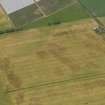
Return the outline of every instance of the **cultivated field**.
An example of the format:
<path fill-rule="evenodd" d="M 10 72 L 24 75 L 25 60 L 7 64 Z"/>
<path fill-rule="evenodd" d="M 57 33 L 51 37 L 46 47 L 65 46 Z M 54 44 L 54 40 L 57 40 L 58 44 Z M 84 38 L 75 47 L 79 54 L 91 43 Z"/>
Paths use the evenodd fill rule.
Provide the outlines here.
<path fill-rule="evenodd" d="M 69 4 L 65 7 L 66 8 L 59 10 L 61 11 L 55 12 L 53 13 L 55 14 L 52 14 L 44 18 L 40 19 L 37 21 L 33 21 L 25 25 L 24 26 L 25 29 L 30 28 L 39 27 L 46 26 L 50 26 L 58 24 L 61 24 L 65 22 L 70 22 L 83 19 L 88 18 L 89 18 L 89 16 L 86 12 L 81 6 L 78 2 L 74 2 Z"/>
<path fill-rule="evenodd" d="M 46 18 L 41 19 L 37 21 L 34 21 L 30 23 L 25 25 L 25 28 L 41 27 L 43 26 L 56 25 L 56 23 L 61 23 L 59 24 L 70 21 L 74 21 L 79 20 L 85 18 L 89 18 L 89 16 L 86 10 L 84 10 L 83 6 L 82 8 L 80 4 L 75 1 L 77 0 L 66 0 L 66 1 L 65 3 L 65 0 L 62 0 L 62 3 L 61 0 L 48 0 L 50 1 L 57 1 L 57 3 L 55 3 L 57 6 L 57 7 L 61 8 L 66 6 L 65 5 L 67 2 L 67 5 L 70 5 L 66 8 L 64 9 L 63 10 L 51 15 L 46 17 Z M 95 13 L 97 17 L 98 17 L 102 16 L 101 17 L 105 16 L 105 8 L 104 3 L 105 5 L 105 0 L 81 0 L 82 4 L 83 2 L 85 6 L 86 5 L 91 11 L 95 11 L 93 12 Z M 49 8 L 49 6 L 45 6 L 45 8 L 43 7 L 44 9 L 42 10 L 45 10 L 46 7 L 46 11 L 51 11 L 50 10 L 51 6 Z M 42 2 L 47 1 L 47 0 L 42 0 Z M 43 5 L 45 5 L 44 2 Z M 59 7 L 60 4 L 61 7 Z M 49 3 L 52 4 L 53 4 L 53 3 Z M 54 8 L 57 9 L 56 7 Z M 105 21 L 103 21 L 104 22 L 105 24 Z M 47 3 L 45 4 L 47 5 Z M 52 8 L 51 10 L 53 10 Z M 48 12 L 44 12 L 46 13 Z"/>
<path fill-rule="evenodd" d="M 86 5 L 95 16 L 100 17 L 102 17 L 98 19 L 100 19 L 100 22 L 101 20 L 104 25 L 105 25 L 105 7 L 104 3 L 105 5 L 105 0 L 99 0 L 101 1 L 97 0 L 81 0 L 82 2 L 82 4 L 83 2 L 85 6 Z M 103 16 L 104 18 L 102 18 Z"/>
<path fill-rule="evenodd" d="M 28 23 L 33 20 L 39 18 L 43 16 L 40 12 L 38 8 L 36 8 L 38 7 L 33 4 L 20 10 L 13 13 L 9 14 L 9 16 L 16 26 L 20 26 L 24 24 Z M 17 17 L 18 17 L 18 18 L 17 19 Z"/>
<path fill-rule="evenodd" d="M 97 0 L 81 0 L 88 8 L 96 14 L 96 16 L 99 16 L 97 17 L 102 16 L 100 17 L 105 16 L 105 7 L 104 3 L 105 5 L 105 0 L 99 0 L 101 1 Z"/>
<path fill-rule="evenodd" d="M 50 1 L 46 0 L 40 0 L 38 3 L 38 4 L 42 9 L 45 13 L 47 15 L 51 14 L 52 12 L 56 12 L 55 11 L 65 7 L 66 6 L 70 4 L 72 4 L 76 2 L 76 0 L 48 0 Z"/>
<path fill-rule="evenodd" d="M 82 20 L 84 21 L 79 21 L 71 23 L 61 25 L 49 28 L 43 28 L 26 31 L 10 34 L 8 36 L 4 36 L 0 37 L 0 61 L 1 75 L 2 73 L 1 80 L 2 82 L 5 81 L 5 93 L 9 95 L 11 99 L 14 104 L 12 105 L 70 105 L 104 105 L 105 103 L 105 64 L 104 66 L 105 60 L 105 42 L 104 37 L 95 33 L 92 29 L 96 24 L 91 20 Z"/>
<path fill-rule="evenodd" d="M 86 10 L 82 7 L 81 6 L 77 1 L 78 0 L 41 0 L 38 2 L 34 3 L 34 4 L 24 8 L 19 11 L 16 11 L 16 12 L 9 15 L 11 19 L 17 27 L 18 26 L 25 25 L 23 26 L 26 30 L 28 28 L 39 27 L 46 26 L 50 26 L 60 24 L 65 22 L 79 20 L 85 18 L 89 18 L 89 16 Z M 104 3 L 105 5 L 105 0 L 81 0 L 81 2 L 85 4 L 89 9 L 95 13 L 97 17 L 104 16 L 105 16 L 105 8 Z M 2 26 L 6 24 L 7 23 L 5 23 L 7 19 L 2 18 L 0 23 Z"/>
<path fill-rule="evenodd" d="M 73 0 L 54 0 L 56 1 L 52 0 L 40 0 L 39 2 L 35 2 L 35 3 L 29 6 L 19 10 L 20 11 L 17 11 L 13 13 L 9 14 L 10 18 L 12 19 L 16 26 L 20 26 L 30 22 L 31 21 L 36 20 L 42 17 L 45 17 L 60 9 L 61 9 L 70 4 L 72 4 L 77 1 Z"/>

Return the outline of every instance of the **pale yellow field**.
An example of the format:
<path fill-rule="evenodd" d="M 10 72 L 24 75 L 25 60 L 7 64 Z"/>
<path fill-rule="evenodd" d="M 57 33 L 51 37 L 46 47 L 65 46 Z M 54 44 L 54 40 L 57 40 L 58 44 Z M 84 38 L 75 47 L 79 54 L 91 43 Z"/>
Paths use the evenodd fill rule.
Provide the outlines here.
<path fill-rule="evenodd" d="M 1 75 L 1 80 L 5 82 L 7 92 L 10 96 L 15 105 L 105 105 L 105 42 L 104 37 L 95 33 L 92 29 L 96 24 L 91 20 L 85 20 L 76 22 L 48 28 L 32 29 L 32 30 L 20 32 L 2 36 L 0 39 L 0 57 L 1 55 L 0 63 L 2 68 L 1 72 L 2 76 Z"/>
<path fill-rule="evenodd" d="M 6 28 L 11 27 L 10 23 L 5 15 L 1 9 L 0 10 L 0 28 Z"/>

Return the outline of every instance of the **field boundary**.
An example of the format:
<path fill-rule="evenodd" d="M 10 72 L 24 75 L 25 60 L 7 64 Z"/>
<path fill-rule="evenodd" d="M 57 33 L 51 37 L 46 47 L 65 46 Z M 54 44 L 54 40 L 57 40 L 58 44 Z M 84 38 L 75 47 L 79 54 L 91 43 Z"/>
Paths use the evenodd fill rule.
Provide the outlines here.
<path fill-rule="evenodd" d="M 46 14 L 43 10 L 35 0 L 33 0 L 35 5 L 37 6 L 37 7 L 44 17 L 46 17 Z"/>

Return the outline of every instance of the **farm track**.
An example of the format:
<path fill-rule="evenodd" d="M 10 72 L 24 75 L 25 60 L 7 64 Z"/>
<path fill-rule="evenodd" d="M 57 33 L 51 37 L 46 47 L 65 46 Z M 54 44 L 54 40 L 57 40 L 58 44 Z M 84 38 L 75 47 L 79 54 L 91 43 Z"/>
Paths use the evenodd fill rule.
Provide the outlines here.
<path fill-rule="evenodd" d="M 37 6 L 39 10 L 43 15 L 45 18 L 46 16 L 46 14 L 43 10 L 38 4 L 35 0 L 34 1 L 35 5 Z"/>
<path fill-rule="evenodd" d="M 105 73 L 97 73 L 93 74 L 89 73 L 85 75 L 83 74 L 79 75 L 75 78 L 67 79 L 61 81 L 57 81 L 49 82 L 41 83 L 38 85 L 33 85 L 28 87 L 24 87 L 12 90 L 7 91 L 5 91 L 9 94 L 19 91 L 31 89 L 44 87 L 48 87 L 56 85 L 57 86 L 62 85 L 66 83 L 75 82 L 81 81 L 92 80 L 98 79 L 105 78 Z"/>

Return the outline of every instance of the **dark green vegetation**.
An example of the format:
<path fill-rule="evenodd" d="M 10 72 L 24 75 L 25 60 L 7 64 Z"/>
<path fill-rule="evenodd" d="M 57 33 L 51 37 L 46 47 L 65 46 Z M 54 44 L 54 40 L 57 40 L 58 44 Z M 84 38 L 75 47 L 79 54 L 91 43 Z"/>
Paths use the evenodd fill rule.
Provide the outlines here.
<path fill-rule="evenodd" d="M 55 25 L 70 21 L 74 21 L 86 18 L 89 18 L 89 15 L 88 14 L 78 2 L 75 1 L 77 0 L 54 0 L 56 1 L 51 0 L 47 1 L 48 0 L 43 0 L 38 3 L 39 5 L 43 10 L 47 16 L 45 17 L 40 18 L 42 15 L 39 9 L 34 5 L 30 6 L 27 8 L 25 8 L 20 11 L 13 14 L 10 14 L 11 19 L 13 20 L 15 25 L 17 26 L 19 25 L 23 25 L 23 28 L 26 29 L 32 28 L 36 27 L 49 26 Z M 105 0 L 81 0 L 83 4 L 84 3 L 92 12 L 93 10 L 96 15 L 97 16 L 105 16 L 105 8 L 104 3 L 105 5 Z M 51 15 L 54 11 L 58 10 L 58 8 L 62 8 L 66 6 L 68 4 L 69 4 L 71 5 L 66 8 L 62 9 L 62 10 L 55 13 Z M 29 21 L 26 20 L 31 20 L 31 22 Z M 24 14 L 24 16 L 22 15 L 20 14 Z M 24 25 L 22 24 L 27 23 Z M 34 12 L 31 12 L 32 11 Z M 41 19 L 38 19 L 39 18 Z"/>
<path fill-rule="evenodd" d="M 18 28 L 5 28 L 0 30 L 0 34 L 11 33 L 20 31 L 24 30 L 20 27 Z"/>
<path fill-rule="evenodd" d="M 90 17 L 89 16 L 86 12 L 87 11 L 83 10 L 83 8 L 79 5 L 81 4 L 76 3 L 75 4 L 67 8 L 63 9 L 63 10 L 52 15 L 45 18 L 41 19 L 37 21 L 34 21 L 25 25 L 24 24 L 24 28 L 28 28 L 39 27 L 44 26 L 55 25 L 56 23 L 60 23 L 58 24 L 65 22 L 78 20 L 86 18 Z"/>
<path fill-rule="evenodd" d="M 77 3 L 75 3 L 75 4 L 67 8 L 66 8 L 59 12 L 49 16 L 45 18 L 41 19 L 37 21 L 32 21 L 31 23 L 24 25 L 24 28 L 32 28 L 36 27 L 49 26 L 64 23 L 62 22 L 74 21 L 79 20 L 85 18 L 89 18 L 89 16 L 86 10 L 83 9 L 83 7 L 81 7 L 81 5 Z M 104 3 L 105 5 L 105 0 L 81 0 L 91 11 L 95 11 L 93 12 L 97 15 L 96 16 L 100 17 L 105 16 L 105 8 Z"/>
<path fill-rule="evenodd" d="M 92 12 L 93 10 L 96 15 L 96 16 L 100 17 L 98 16 L 105 16 L 105 0 L 81 0 Z"/>
<path fill-rule="evenodd" d="M 89 16 L 86 10 L 84 10 L 84 8 L 77 2 L 74 1 L 76 0 L 66 0 L 64 3 L 64 0 L 57 0 L 53 2 L 53 0 L 49 0 L 49 2 L 48 2 L 45 0 L 39 2 L 40 7 L 41 7 L 47 16 L 46 17 L 38 18 L 42 16 L 41 12 L 37 10 L 39 9 L 33 5 L 31 9 L 31 7 L 25 9 L 21 9 L 23 10 L 15 13 L 16 14 L 11 14 L 10 16 L 12 20 L 13 20 L 16 25 L 22 25 L 23 23 L 27 23 L 26 24 L 22 26 L 24 27 L 22 28 L 27 29 L 37 27 L 49 26 L 61 24 L 65 22 L 69 22 L 78 20 L 82 19 L 89 18 Z M 105 0 L 81 0 L 83 4 L 84 3 L 92 12 L 93 10 L 96 15 L 97 16 L 105 16 L 105 8 L 104 4 Z M 69 4 L 71 5 L 53 14 L 50 13 L 52 13 L 58 9 L 59 8 L 65 7 L 68 3 Z M 30 14 L 28 13 L 32 13 L 30 12 L 35 10 L 37 12 L 33 12 L 33 14 Z M 24 16 L 19 14 L 25 14 Z M 26 20 L 32 20 L 31 22 Z M 60 6 L 59 4 L 60 2 Z M 51 6 L 52 5 L 54 6 Z M 17 18 L 18 17 L 20 18 Z"/>

